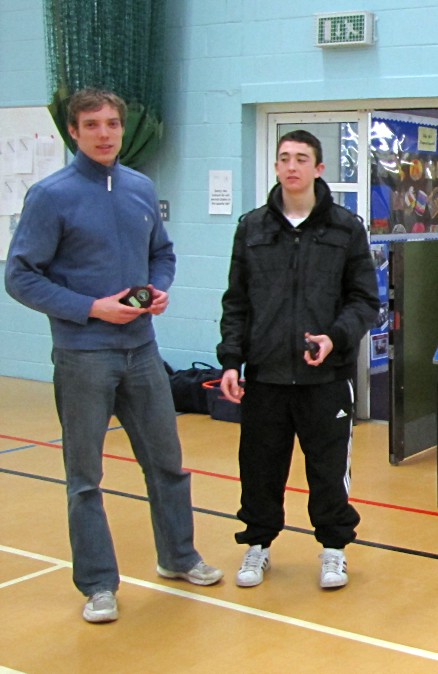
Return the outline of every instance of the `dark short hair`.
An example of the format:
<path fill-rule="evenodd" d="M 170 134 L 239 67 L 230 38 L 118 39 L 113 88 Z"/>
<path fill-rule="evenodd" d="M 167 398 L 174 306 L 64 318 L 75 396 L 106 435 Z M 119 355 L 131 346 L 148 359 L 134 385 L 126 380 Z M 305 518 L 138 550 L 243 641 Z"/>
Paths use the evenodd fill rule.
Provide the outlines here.
<path fill-rule="evenodd" d="M 276 157 L 278 159 L 280 147 L 284 142 L 291 141 L 307 144 L 314 149 L 316 164 L 317 165 L 321 164 L 323 160 L 322 148 L 320 140 L 309 132 L 302 129 L 289 132 L 283 135 L 279 140 L 277 144 Z"/>
<path fill-rule="evenodd" d="M 92 88 L 85 88 L 74 93 L 71 97 L 68 105 L 67 118 L 68 124 L 77 129 L 78 127 L 78 114 L 84 111 L 93 111 L 100 110 L 106 104 L 114 108 L 118 111 L 122 127 L 125 127 L 127 112 L 127 107 L 125 101 L 114 93 L 110 91 Z"/>

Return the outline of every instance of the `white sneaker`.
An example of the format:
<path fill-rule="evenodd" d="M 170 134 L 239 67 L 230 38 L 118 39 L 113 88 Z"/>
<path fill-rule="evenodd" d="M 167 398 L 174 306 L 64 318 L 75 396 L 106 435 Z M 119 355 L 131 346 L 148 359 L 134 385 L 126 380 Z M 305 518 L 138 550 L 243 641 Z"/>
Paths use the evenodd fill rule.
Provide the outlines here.
<path fill-rule="evenodd" d="M 86 621 L 94 623 L 103 622 L 109 622 L 117 620 L 118 616 L 117 600 L 114 593 L 110 591 L 101 591 L 90 596 L 83 610 L 83 616 Z"/>
<path fill-rule="evenodd" d="M 264 578 L 264 572 L 270 569 L 270 548 L 264 548 L 259 544 L 250 547 L 248 551 L 245 553 L 241 567 L 237 573 L 236 578 L 236 585 L 243 587 L 251 587 L 262 583 Z"/>
<path fill-rule="evenodd" d="M 323 552 L 320 556 L 322 559 L 322 564 L 320 580 L 320 584 L 321 588 L 332 588 L 345 586 L 348 582 L 347 567 L 347 563 L 346 558 L 342 549 L 324 548 Z"/>
<path fill-rule="evenodd" d="M 157 565 L 157 573 L 162 577 L 170 579 L 183 579 L 195 585 L 211 585 L 220 581 L 224 575 L 222 570 L 208 565 L 203 561 L 201 560 L 191 569 L 187 572 L 174 572 Z"/>

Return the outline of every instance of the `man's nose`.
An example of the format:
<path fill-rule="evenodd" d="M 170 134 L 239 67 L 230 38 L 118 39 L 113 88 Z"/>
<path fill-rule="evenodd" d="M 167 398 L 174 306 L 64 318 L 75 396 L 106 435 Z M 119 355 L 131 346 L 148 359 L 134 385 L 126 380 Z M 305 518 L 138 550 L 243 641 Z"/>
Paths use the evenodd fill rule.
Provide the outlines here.
<path fill-rule="evenodd" d="M 109 132 L 107 125 L 103 124 L 101 124 L 98 129 L 99 135 L 102 136 L 107 136 Z"/>

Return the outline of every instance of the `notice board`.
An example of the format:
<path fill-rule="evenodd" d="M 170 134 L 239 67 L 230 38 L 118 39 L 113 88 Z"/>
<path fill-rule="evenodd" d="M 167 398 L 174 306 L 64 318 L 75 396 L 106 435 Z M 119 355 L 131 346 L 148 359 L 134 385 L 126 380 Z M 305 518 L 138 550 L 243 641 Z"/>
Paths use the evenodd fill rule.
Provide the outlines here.
<path fill-rule="evenodd" d="M 34 183 L 64 166 L 66 159 L 65 145 L 47 108 L 48 107 L 22 107 L 18 108 L 0 108 L 0 260 L 6 259 L 11 237 L 18 223 L 25 195 L 30 186 Z"/>

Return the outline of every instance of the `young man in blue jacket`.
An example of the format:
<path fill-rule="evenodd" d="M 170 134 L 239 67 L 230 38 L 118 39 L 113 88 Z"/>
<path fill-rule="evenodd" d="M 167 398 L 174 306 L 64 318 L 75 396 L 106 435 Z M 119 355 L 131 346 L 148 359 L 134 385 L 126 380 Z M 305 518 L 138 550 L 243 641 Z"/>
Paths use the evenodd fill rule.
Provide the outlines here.
<path fill-rule="evenodd" d="M 172 245 L 163 226 L 153 182 L 144 175 L 121 165 L 118 160 L 127 112 L 124 101 L 111 92 L 87 89 L 72 95 L 68 115 L 69 131 L 79 148 L 71 164 L 31 187 L 26 197 L 21 219 L 12 241 L 6 266 L 6 289 L 11 296 L 28 307 L 47 314 L 52 330 L 55 398 L 63 433 L 63 451 L 67 482 L 69 530 L 73 557 L 73 582 L 88 599 L 82 615 L 88 622 L 106 622 L 118 619 L 116 594 L 120 579 L 112 539 L 103 506 L 101 488 L 103 443 L 111 415 L 115 413 L 126 431 L 146 481 L 158 560 L 157 573 L 166 578 L 181 578 L 195 584 L 209 585 L 220 581 L 223 572 L 206 564 L 193 545 L 193 522 L 190 489 L 190 475 L 182 470 L 181 452 L 170 385 L 155 340 L 152 316 L 162 314 L 168 306 L 168 290 L 175 276 L 175 257 Z M 133 286 L 147 286 L 153 300 L 148 309 L 119 302 Z"/>
<path fill-rule="evenodd" d="M 320 141 L 306 130 L 287 133 L 278 143 L 276 166 L 278 182 L 271 191 L 266 205 L 251 212 L 241 219 L 235 234 L 228 288 L 223 297 L 222 340 L 218 347 L 218 357 L 224 369 L 221 387 L 225 396 L 232 402 L 241 403 L 241 434 L 239 455 L 242 495 L 238 516 L 247 528 L 235 536 L 238 543 L 249 545 L 236 578 L 237 585 L 247 587 L 260 584 L 270 566 L 270 545 L 284 527 L 284 493 L 289 473 L 295 435 L 304 453 L 309 492 L 308 508 L 316 539 L 323 545 L 320 585 L 324 588 L 341 587 L 348 582 L 344 547 L 355 538 L 360 516 L 349 502 L 351 437 L 353 409 L 353 378 L 360 340 L 377 318 L 379 306 L 376 277 L 363 224 L 355 215 L 335 204 L 327 184 L 321 178 L 324 168 Z M 243 363 L 245 367 L 245 388 L 238 383 Z"/>

